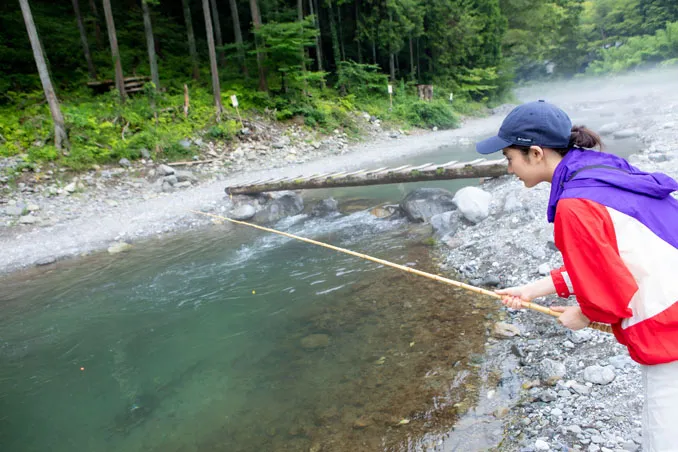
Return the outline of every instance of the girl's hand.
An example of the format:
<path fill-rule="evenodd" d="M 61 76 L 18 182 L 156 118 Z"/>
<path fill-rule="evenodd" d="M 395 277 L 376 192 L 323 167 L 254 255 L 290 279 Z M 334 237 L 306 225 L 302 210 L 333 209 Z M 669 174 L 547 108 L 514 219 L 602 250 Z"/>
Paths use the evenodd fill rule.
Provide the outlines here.
<path fill-rule="evenodd" d="M 558 322 L 569 329 L 578 330 L 585 328 L 591 324 L 591 321 L 582 312 L 580 306 L 554 306 L 549 309 L 557 312 L 561 312 L 561 314 L 558 318 Z"/>
<path fill-rule="evenodd" d="M 502 302 L 504 305 L 513 309 L 522 309 L 522 301 L 528 302 L 532 300 L 533 297 L 529 291 L 528 286 L 521 286 L 517 287 L 513 287 L 494 291 L 499 295 L 503 295 Z"/>

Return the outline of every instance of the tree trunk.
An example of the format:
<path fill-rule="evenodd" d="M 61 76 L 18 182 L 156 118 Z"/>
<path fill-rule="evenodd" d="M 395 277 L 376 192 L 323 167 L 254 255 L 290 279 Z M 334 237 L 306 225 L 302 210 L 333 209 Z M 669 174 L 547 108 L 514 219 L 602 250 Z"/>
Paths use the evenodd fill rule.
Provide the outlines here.
<path fill-rule="evenodd" d="M 189 51 L 192 63 L 193 78 L 198 81 L 199 77 L 199 73 L 198 58 L 192 22 L 189 0 L 182 0 L 184 14 L 184 18 L 186 27 L 189 49 Z"/>
<path fill-rule="evenodd" d="M 239 58 L 241 62 L 243 72 L 246 78 L 248 77 L 248 72 L 245 58 L 243 41 L 239 17 L 236 0 L 229 0 L 235 38 Z"/>
<path fill-rule="evenodd" d="M 421 80 L 421 74 L 420 65 L 421 67 L 420 53 L 419 38 L 416 39 L 417 60 L 416 71 L 417 69 L 417 80 Z"/>
<path fill-rule="evenodd" d="M 80 12 L 78 0 L 72 0 L 74 10 L 79 31 L 83 48 L 84 54 L 88 68 L 89 77 L 92 79 L 96 79 L 96 73 L 91 56 L 86 33 L 82 19 L 81 12 Z"/>
<path fill-rule="evenodd" d="M 389 56 L 390 77 L 391 82 L 395 82 L 395 58 L 394 53 L 390 53 Z"/>
<path fill-rule="evenodd" d="M 328 0 L 328 5 L 330 21 L 330 27 L 332 43 L 332 47 L 334 56 L 335 66 L 335 70 L 338 70 L 340 66 L 340 62 L 342 61 L 340 47 L 337 30 L 336 21 L 334 15 L 334 8 L 331 0 Z"/>
<path fill-rule="evenodd" d="M 359 64 L 363 63 L 361 44 L 360 38 L 358 32 L 360 28 L 359 23 L 360 25 L 360 13 L 359 15 L 360 7 L 360 0 L 355 0 L 355 10 L 356 32 L 356 39 L 358 60 Z"/>
<path fill-rule="evenodd" d="M 372 39 L 371 42 L 372 52 L 373 60 L 373 64 L 377 65 L 377 59 L 376 44 L 374 39 Z"/>
<path fill-rule="evenodd" d="M 338 28 L 338 35 L 340 46 L 341 58 L 342 62 L 346 60 L 346 56 L 344 44 L 343 31 L 342 18 L 341 9 L 341 5 L 337 5 Z"/>
<path fill-rule="evenodd" d="M 304 93 L 305 95 L 307 85 L 306 82 L 306 49 L 302 46 L 300 50 L 301 64 L 302 73 L 304 77 Z M 303 0 L 297 0 L 297 5 L 298 19 L 301 23 L 304 19 Z M 302 32 L 303 36 L 303 30 Z"/>
<path fill-rule="evenodd" d="M 157 58 L 155 50 L 155 45 L 149 8 L 146 0 L 141 0 L 145 33 L 148 53 L 151 76 L 152 80 L 155 85 L 156 89 L 160 87 L 159 80 Z"/>
<path fill-rule="evenodd" d="M 216 109 L 216 118 L 218 123 L 220 121 L 223 108 L 221 101 L 221 95 L 217 61 L 215 48 L 214 33 L 210 12 L 210 0 L 202 0 L 208 47 L 210 62 L 212 85 L 214 98 Z"/>
<path fill-rule="evenodd" d="M 95 33 L 97 45 L 98 48 L 102 48 L 103 46 L 100 23 L 100 17 L 98 13 L 98 8 L 97 8 L 95 0 L 89 0 L 90 8 L 95 19 Z"/>
<path fill-rule="evenodd" d="M 412 81 L 416 81 L 415 72 L 414 51 L 413 46 L 413 40 L 411 36 L 409 39 L 410 65 L 410 72 Z"/>
<path fill-rule="evenodd" d="M 259 50 L 259 46 L 257 42 L 256 35 L 255 37 L 255 41 L 259 78 L 259 91 L 268 91 L 268 87 L 265 73 L 264 64 L 264 58 L 263 53 Z M 255 30 L 259 30 L 261 26 L 261 19 L 257 2 L 257 0 L 250 0 L 250 6 L 252 18 Z"/>
<path fill-rule="evenodd" d="M 214 27 L 215 32 L 216 46 L 219 48 L 218 53 L 218 60 L 221 67 L 226 67 L 225 59 L 221 29 L 218 10 L 216 0 L 210 0 L 211 9 L 212 15 L 212 19 Z"/>
<path fill-rule="evenodd" d="M 124 78 L 120 58 L 118 47 L 117 38 L 111 7 L 110 0 L 103 0 L 104 14 L 105 16 L 111 51 L 112 56 L 115 69 L 115 78 L 116 86 L 119 92 L 122 103 L 126 100 L 126 94 L 124 84 Z"/>
<path fill-rule="evenodd" d="M 66 131 L 65 122 L 60 107 L 59 102 L 54 90 L 49 74 L 37 31 L 33 19 L 28 0 L 19 0 L 21 9 L 31 45 L 39 75 L 54 124 L 55 147 L 60 150 L 64 148 L 70 148 Z"/>
<path fill-rule="evenodd" d="M 317 30 L 316 41 L 316 52 L 318 72 L 323 72 L 322 55 L 321 32 L 319 23 L 319 19 L 314 10 L 314 0 L 309 0 L 309 8 L 310 14 L 314 16 L 314 24 Z"/>

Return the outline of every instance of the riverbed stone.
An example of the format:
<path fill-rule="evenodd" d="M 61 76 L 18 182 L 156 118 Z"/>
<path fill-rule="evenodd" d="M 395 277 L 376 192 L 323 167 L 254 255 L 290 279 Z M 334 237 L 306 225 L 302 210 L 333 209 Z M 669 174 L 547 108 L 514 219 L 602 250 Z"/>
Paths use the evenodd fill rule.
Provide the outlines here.
<path fill-rule="evenodd" d="M 175 174 L 175 169 L 170 166 L 162 164 L 158 166 L 157 171 L 160 176 L 167 176 Z"/>
<path fill-rule="evenodd" d="M 262 223 L 272 223 L 289 216 L 297 215 L 303 211 L 304 206 L 303 199 L 296 193 L 289 191 L 271 193 L 271 198 L 262 210 L 258 211 L 255 216 L 255 221 Z"/>
<path fill-rule="evenodd" d="M 229 217 L 236 220 L 241 221 L 249 220 L 254 217 L 256 213 L 256 209 L 253 205 L 249 204 L 243 204 L 236 207 L 230 212 Z"/>
<path fill-rule="evenodd" d="M 313 349 L 324 348 L 328 346 L 330 341 L 330 337 L 326 334 L 311 334 L 301 339 L 300 344 L 302 348 L 307 349 Z"/>
<path fill-rule="evenodd" d="M 410 192 L 400 203 L 400 207 L 409 220 L 416 222 L 424 222 L 428 221 L 435 215 L 457 209 L 453 200 L 454 196 L 450 191 L 438 188 L 419 188 Z"/>
<path fill-rule="evenodd" d="M 114 243 L 108 247 L 108 252 L 111 254 L 116 254 L 127 251 L 132 248 L 132 245 L 128 243 L 124 242 L 117 242 L 115 243 Z"/>
<path fill-rule="evenodd" d="M 492 333 L 494 337 L 502 339 L 518 336 L 521 334 L 520 330 L 517 326 L 503 322 L 498 322 L 493 325 Z"/>
<path fill-rule="evenodd" d="M 566 372 L 566 368 L 563 363 L 547 358 L 542 361 L 540 368 L 540 374 L 542 379 L 546 384 L 553 385 L 559 380 L 565 376 Z"/>
<path fill-rule="evenodd" d="M 178 182 L 184 182 L 188 181 L 189 182 L 194 183 L 198 181 L 198 179 L 191 171 L 181 170 L 177 170 L 174 174 Z"/>
<path fill-rule="evenodd" d="M 610 383 L 614 380 L 616 376 L 615 371 L 613 366 L 610 365 L 606 366 L 594 365 L 588 367 L 584 369 L 584 379 L 589 382 L 600 385 L 606 385 Z"/>
<path fill-rule="evenodd" d="M 429 221 L 435 233 L 440 236 L 448 234 L 454 234 L 458 230 L 461 218 L 461 212 L 454 210 L 456 211 L 450 211 L 437 214 L 431 217 Z"/>
<path fill-rule="evenodd" d="M 477 224 L 489 216 L 491 198 L 491 194 L 477 187 L 469 186 L 461 189 L 456 193 L 453 199 L 454 203 L 465 218 L 472 223 Z"/>
<path fill-rule="evenodd" d="M 332 197 L 325 199 L 318 202 L 312 207 L 311 215 L 317 217 L 324 217 L 332 214 L 338 212 L 338 202 Z"/>

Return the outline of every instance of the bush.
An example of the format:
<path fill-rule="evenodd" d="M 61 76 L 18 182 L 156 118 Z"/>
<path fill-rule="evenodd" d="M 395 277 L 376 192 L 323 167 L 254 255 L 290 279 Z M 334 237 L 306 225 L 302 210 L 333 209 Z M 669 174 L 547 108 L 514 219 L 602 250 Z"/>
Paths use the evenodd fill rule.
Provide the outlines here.
<path fill-rule="evenodd" d="M 401 103 L 395 107 L 395 112 L 398 117 L 415 126 L 429 128 L 435 127 L 442 128 L 455 128 L 458 124 L 458 120 L 449 104 L 443 101 L 431 101 L 429 102 L 418 100 Z"/>

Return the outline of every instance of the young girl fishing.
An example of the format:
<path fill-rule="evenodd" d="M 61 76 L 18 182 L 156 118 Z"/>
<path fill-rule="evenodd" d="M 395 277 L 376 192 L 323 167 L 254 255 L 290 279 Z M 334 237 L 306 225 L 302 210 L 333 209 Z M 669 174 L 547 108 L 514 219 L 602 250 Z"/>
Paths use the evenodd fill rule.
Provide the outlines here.
<path fill-rule="evenodd" d="M 555 242 L 563 257 L 564 266 L 551 272 L 551 276 L 526 285 L 497 291 L 503 297 L 503 304 L 515 309 L 521 308 L 521 302 L 555 293 L 564 298 L 576 296 L 577 306 L 551 307 L 560 314 L 559 323 L 575 331 L 595 322 L 610 323 L 616 339 L 628 348 L 631 357 L 642 366 L 645 401 L 643 416 L 643 450 L 647 452 L 678 451 L 678 201 L 670 195 L 678 189 L 678 183 L 665 174 L 641 172 L 621 157 L 589 149 L 602 146 L 599 136 L 584 127 L 573 126 L 568 115 L 556 106 L 543 101 L 519 105 L 504 120 L 497 135 L 476 144 L 477 152 L 487 154 L 502 151 L 508 161 L 508 171 L 518 177 L 529 188 L 543 182 L 552 183 L 547 212 L 548 221 L 554 223 Z"/>

